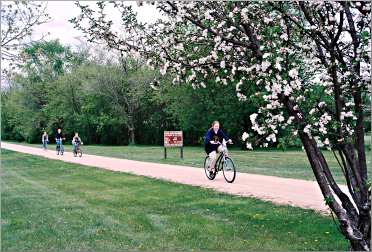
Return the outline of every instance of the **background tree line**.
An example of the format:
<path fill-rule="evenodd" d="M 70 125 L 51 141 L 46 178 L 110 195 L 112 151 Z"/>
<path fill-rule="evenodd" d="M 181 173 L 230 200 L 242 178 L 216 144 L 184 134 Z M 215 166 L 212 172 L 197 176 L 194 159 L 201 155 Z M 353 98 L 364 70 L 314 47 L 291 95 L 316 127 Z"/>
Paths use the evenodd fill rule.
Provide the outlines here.
<path fill-rule="evenodd" d="M 236 97 L 236 91 L 234 85 L 224 85 L 213 80 L 208 81 L 205 87 L 194 88 L 190 85 L 173 85 L 169 75 L 160 78 L 157 70 L 150 69 L 142 60 L 118 56 L 116 61 L 101 49 L 96 49 L 95 53 L 86 47 L 73 51 L 70 47 L 62 45 L 59 41 L 45 41 L 34 43 L 22 50 L 20 72 L 12 77 L 2 91 L 2 140 L 26 141 L 30 143 L 39 143 L 42 132 L 46 129 L 52 140 L 58 126 L 62 128 L 68 139 L 77 131 L 87 144 L 127 145 L 131 143 L 144 144 L 162 144 L 164 130 L 184 130 L 185 144 L 190 145 L 201 144 L 206 130 L 212 121 L 219 120 L 227 133 L 241 146 L 240 139 L 243 132 L 251 127 L 249 115 L 256 112 L 259 106 L 254 84 L 246 87 L 246 93 L 250 94 L 250 98 L 243 102 Z M 283 129 L 274 147 L 299 147 L 301 142 Z M 366 129 L 370 129 L 370 117 L 365 121 Z"/>
<path fill-rule="evenodd" d="M 102 144 L 125 145 L 130 143 L 145 144 L 162 144 L 164 130 L 184 130 L 185 144 L 196 145 L 201 143 L 206 130 L 212 121 L 219 120 L 227 133 L 236 140 L 240 139 L 243 131 L 250 126 L 249 115 L 257 110 L 253 86 L 249 91 L 253 97 L 244 103 L 237 99 L 234 86 L 221 84 L 211 80 L 205 87 L 196 89 L 188 85 L 175 85 L 171 83 L 171 77 L 167 75 L 160 78 L 157 70 L 151 70 L 142 60 L 118 56 L 116 60 L 99 50 L 93 53 L 88 48 L 73 51 L 70 47 L 62 45 L 59 41 L 45 41 L 34 43 L 22 50 L 20 71 L 11 78 L 2 90 L 2 140 L 26 141 L 30 143 L 39 143 L 42 132 L 46 130 L 52 140 L 58 126 L 62 128 L 68 140 L 77 130 L 87 144 Z"/>

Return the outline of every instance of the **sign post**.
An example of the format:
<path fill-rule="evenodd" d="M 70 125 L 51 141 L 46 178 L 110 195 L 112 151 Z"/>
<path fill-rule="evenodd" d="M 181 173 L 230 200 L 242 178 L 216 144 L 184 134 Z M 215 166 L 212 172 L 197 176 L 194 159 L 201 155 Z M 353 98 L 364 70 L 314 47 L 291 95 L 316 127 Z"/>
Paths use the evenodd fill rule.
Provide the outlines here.
<path fill-rule="evenodd" d="M 167 156 L 167 148 L 174 147 L 180 147 L 180 156 L 182 160 L 183 158 L 183 132 L 181 131 L 164 131 L 164 157 L 166 160 Z"/>

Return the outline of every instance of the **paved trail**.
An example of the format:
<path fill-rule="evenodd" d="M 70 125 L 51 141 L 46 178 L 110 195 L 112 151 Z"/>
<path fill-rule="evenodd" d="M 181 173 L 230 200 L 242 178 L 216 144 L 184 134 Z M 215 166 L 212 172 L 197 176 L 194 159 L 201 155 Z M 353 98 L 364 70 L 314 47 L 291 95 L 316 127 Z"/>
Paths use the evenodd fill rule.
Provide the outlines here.
<path fill-rule="evenodd" d="M 114 171 L 118 171 L 175 182 L 190 185 L 210 188 L 220 192 L 249 197 L 253 197 L 269 201 L 280 204 L 295 206 L 307 209 L 313 209 L 320 212 L 325 213 L 329 212 L 325 205 L 319 188 L 316 182 L 301 180 L 243 173 L 238 173 L 235 182 L 231 184 L 225 182 L 223 175 L 219 173 L 213 181 L 208 180 L 204 174 L 204 170 L 199 168 L 155 163 L 137 161 L 84 154 L 82 158 L 74 157 L 71 152 L 67 152 L 62 156 L 57 156 L 54 150 L 44 151 L 39 148 L 37 148 L 1 142 L 1 147 L 10 150 L 44 157 L 46 158 L 60 160 L 66 162 L 92 166 Z M 342 190 L 346 192 L 346 186 L 341 186 Z"/>

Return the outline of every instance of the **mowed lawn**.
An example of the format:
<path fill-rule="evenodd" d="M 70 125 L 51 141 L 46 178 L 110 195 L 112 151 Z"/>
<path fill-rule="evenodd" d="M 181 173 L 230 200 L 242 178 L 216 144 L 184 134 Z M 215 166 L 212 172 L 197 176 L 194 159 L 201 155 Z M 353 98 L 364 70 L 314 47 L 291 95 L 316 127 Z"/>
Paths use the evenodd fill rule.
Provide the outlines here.
<path fill-rule="evenodd" d="M 228 195 L 205 189 L 156 180 L 148 178 L 57 161 L 9 151 L 2 150 L 1 162 L 2 168 L 2 193 L 1 198 L 2 234 L 1 241 L 2 251 L 42 250 L 40 251 L 73 250 L 106 251 L 131 249 L 150 250 L 306 250 L 346 250 L 348 245 L 341 235 L 330 217 L 320 215 L 310 210 L 276 205 L 258 200 Z"/>
<path fill-rule="evenodd" d="M 300 150 L 283 151 L 277 150 L 265 150 L 245 151 L 237 149 L 230 149 L 230 156 L 234 161 L 237 167 L 237 171 L 241 172 L 275 176 L 311 180 L 315 180 L 314 176 L 305 152 Z M 167 151 L 168 155 L 167 159 L 164 159 L 164 148 L 160 146 L 147 146 L 143 145 L 127 146 L 82 145 L 82 149 L 84 153 L 96 155 L 151 162 L 173 164 L 190 166 L 202 168 L 204 160 L 205 154 L 203 147 L 184 147 L 184 160 L 180 159 L 180 153 L 179 148 L 169 148 Z M 346 184 L 343 174 L 332 152 L 330 151 L 323 151 L 337 182 Z M 367 167 L 371 167 L 370 158 L 371 152 L 367 147 Z M 64 149 L 70 153 L 73 147 L 67 144 Z M 28 144 L 24 144 L 40 148 L 42 145 Z M 49 149 L 54 150 L 56 145 L 49 145 Z M 368 137 L 365 141 L 369 144 Z"/>

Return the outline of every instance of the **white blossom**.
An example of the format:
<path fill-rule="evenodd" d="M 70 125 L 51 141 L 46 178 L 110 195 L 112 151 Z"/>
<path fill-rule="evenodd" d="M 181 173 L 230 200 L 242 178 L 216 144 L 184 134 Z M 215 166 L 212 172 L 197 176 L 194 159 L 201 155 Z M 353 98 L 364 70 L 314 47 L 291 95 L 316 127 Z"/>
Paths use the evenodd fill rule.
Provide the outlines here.
<path fill-rule="evenodd" d="M 264 73 L 268 68 L 269 66 L 270 68 L 271 63 L 267 61 L 263 61 L 261 65 L 261 69 Z"/>
<path fill-rule="evenodd" d="M 244 132 L 242 136 L 242 141 L 244 141 L 245 142 L 249 136 L 250 135 L 246 132 Z"/>
<path fill-rule="evenodd" d="M 328 138 L 327 138 L 322 142 L 326 145 L 329 145 L 330 143 Z"/>
<path fill-rule="evenodd" d="M 292 92 L 293 91 L 291 87 L 288 85 L 287 84 L 284 88 L 284 94 L 285 96 L 289 96 Z"/>
<path fill-rule="evenodd" d="M 279 70 L 280 72 L 282 69 L 280 62 L 281 61 L 276 60 L 275 68 Z"/>
<path fill-rule="evenodd" d="M 218 57 L 216 51 L 212 51 L 211 54 L 211 56 L 215 61 Z"/>
<path fill-rule="evenodd" d="M 288 41 L 288 35 L 285 33 L 284 33 L 279 37 L 285 41 Z"/>
<path fill-rule="evenodd" d="M 320 102 L 318 103 L 318 107 L 321 108 L 327 105 L 326 104 L 323 100 L 322 102 Z"/>
<path fill-rule="evenodd" d="M 342 111 L 340 115 L 341 120 L 343 120 L 345 118 L 350 117 L 354 117 L 354 115 L 352 111 L 346 112 Z"/>
<path fill-rule="evenodd" d="M 202 34 L 204 38 L 205 36 L 205 38 L 208 37 L 208 30 L 206 29 L 204 29 Z"/>
<path fill-rule="evenodd" d="M 220 63 L 220 67 L 223 68 L 225 68 L 225 61 L 221 61 Z"/>
<path fill-rule="evenodd" d="M 296 68 L 292 68 L 294 69 L 291 69 L 288 73 L 290 77 L 296 79 L 298 76 L 298 69 Z"/>
<path fill-rule="evenodd" d="M 205 19 L 209 20 L 213 20 L 213 18 L 210 14 L 213 12 L 210 10 L 209 10 L 205 12 Z"/>
<path fill-rule="evenodd" d="M 309 134 L 310 133 L 311 125 L 307 124 L 309 125 L 306 125 L 303 131 L 304 133 Z"/>
<path fill-rule="evenodd" d="M 316 108 L 312 108 L 309 112 L 310 115 L 312 115 L 318 110 Z"/>
<path fill-rule="evenodd" d="M 162 66 L 160 68 L 160 72 L 163 76 L 164 75 L 166 74 L 169 63 L 168 62 L 166 63 Z"/>
<path fill-rule="evenodd" d="M 293 119 L 294 121 L 294 116 L 290 116 L 287 121 L 288 126 L 289 125 L 292 124 Z"/>
<path fill-rule="evenodd" d="M 240 102 L 241 101 L 246 101 L 247 97 L 243 94 L 239 92 L 237 92 L 237 96 Z"/>
<path fill-rule="evenodd" d="M 276 142 L 276 138 L 275 134 L 271 133 L 273 134 L 271 134 L 265 138 L 267 139 L 265 140 L 269 141 Z"/>
<path fill-rule="evenodd" d="M 264 23 L 266 23 L 266 24 L 272 21 L 274 21 L 270 18 L 266 17 L 264 17 Z"/>
<path fill-rule="evenodd" d="M 244 22 L 249 22 L 249 17 L 248 19 L 247 13 L 250 11 L 246 8 L 243 8 L 241 11 L 241 16 Z"/>
<path fill-rule="evenodd" d="M 250 120 L 252 124 L 255 124 L 255 121 L 258 115 L 257 113 L 254 113 L 250 115 Z"/>
<path fill-rule="evenodd" d="M 241 79 L 236 85 L 236 91 L 239 92 L 241 91 L 240 85 L 241 86 L 243 83 Z"/>

